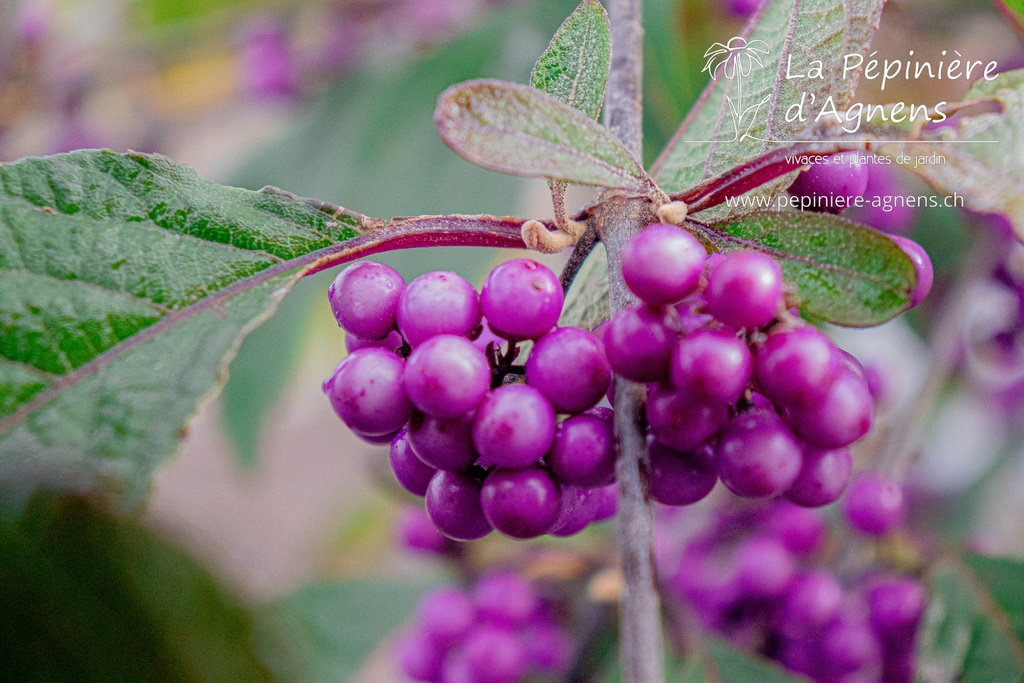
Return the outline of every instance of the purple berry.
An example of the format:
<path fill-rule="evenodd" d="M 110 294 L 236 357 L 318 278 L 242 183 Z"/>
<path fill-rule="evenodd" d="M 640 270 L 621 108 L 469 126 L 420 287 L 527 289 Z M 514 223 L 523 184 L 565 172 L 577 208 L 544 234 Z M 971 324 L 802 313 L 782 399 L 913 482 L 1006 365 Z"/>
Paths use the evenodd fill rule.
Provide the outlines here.
<path fill-rule="evenodd" d="M 556 275 L 548 268 L 532 260 L 520 258 L 509 261 L 494 268 L 488 276 L 481 291 L 481 306 L 491 328 L 496 334 L 507 339 L 536 339 L 544 335 L 556 324 L 561 313 L 564 295 L 562 287 Z"/>
<path fill-rule="evenodd" d="M 415 347 L 432 337 L 442 334 L 466 336 L 479 326 L 481 318 L 479 301 L 476 291 L 470 283 L 454 272 L 432 271 L 417 278 L 408 285 L 399 300 L 396 317 L 398 328 L 411 346 Z"/>
<path fill-rule="evenodd" d="M 547 457 L 548 464 L 559 481 L 572 485 L 590 488 L 608 485 L 614 481 L 616 456 L 613 424 L 611 420 L 588 414 L 569 417 L 557 426 L 554 443 Z"/>
<path fill-rule="evenodd" d="M 794 409 L 788 420 L 796 433 L 813 446 L 829 449 L 848 446 L 866 434 L 870 429 L 873 417 L 873 402 L 866 380 L 850 371 L 843 371 L 829 388 L 827 393 L 818 403 Z"/>
<path fill-rule="evenodd" d="M 582 531 L 594 521 L 599 501 L 593 494 L 591 490 L 572 486 L 563 486 L 562 506 L 559 516 L 551 530 L 551 535 L 557 537 L 569 537 Z"/>
<path fill-rule="evenodd" d="M 904 202 L 892 202 L 894 198 L 908 195 L 908 189 L 895 166 L 875 163 L 869 166 L 868 180 L 864 196 L 866 201 L 864 206 L 856 210 L 854 220 L 886 232 L 904 235 L 909 233 L 917 218 L 917 208 L 912 204 Z"/>
<path fill-rule="evenodd" d="M 491 371 L 485 355 L 464 338 L 445 334 L 433 337 L 416 348 L 408 358 L 405 373 L 405 390 L 414 405 L 428 415 L 445 419 L 456 418 L 473 409 L 482 401 L 491 385 Z"/>
<path fill-rule="evenodd" d="M 328 296 L 332 310 L 339 325 L 349 333 L 364 340 L 384 340 L 395 327 L 399 299 L 405 288 L 405 282 L 399 273 L 385 264 L 373 262 L 361 262 L 349 266 L 339 273 L 328 289 Z"/>
<path fill-rule="evenodd" d="M 802 461 L 800 446 L 792 434 L 774 413 L 758 411 L 753 411 L 739 415 L 726 425 L 719 438 L 716 450 L 719 472 L 723 484 L 738 496 L 753 498 L 777 496 L 790 487 L 798 475 Z"/>
<path fill-rule="evenodd" d="M 739 18 L 748 18 L 757 12 L 765 0 L 725 0 L 726 7 L 730 13 Z"/>
<path fill-rule="evenodd" d="M 443 535 L 437 530 L 422 507 L 407 506 L 400 511 L 396 524 L 396 535 L 401 546 L 411 551 L 431 555 L 445 555 L 451 553 L 454 549 L 455 543 Z"/>
<path fill-rule="evenodd" d="M 368 340 L 357 337 L 347 332 L 345 334 L 345 346 L 348 353 L 350 354 L 362 348 L 382 348 L 394 352 L 398 351 L 403 345 L 403 340 L 400 334 L 396 331 L 391 331 L 384 340 Z"/>
<path fill-rule="evenodd" d="M 590 492 L 591 497 L 596 501 L 595 506 L 595 512 L 593 523 L 600 523 L 615 517 L 617 510 L 618 487 L 616 483 L 607 486 L 594 489 Z"/>
<path fill-rule="evenodd" d="M 442 533 L 453 540 L 470 541 L 486 536 L 493 529 L 483 513 L 480 502 L 482 482 L 478 479 L 467 474 L 442 470 L 437 472 L 431 481 L 425 496 L 426 509 L 431 520 Z"/>
<path fill-rule="evenodd" d="M 748 346 L 733 334 L 715 330 L 700 330 L 679 340 L 671 356 L 670 369 L 672 385 L 678 390 L 688 394 L 697 394 L 711 401 L 734 403 L 745 389 L 751 377 L 752 359 Z"/>
<path fill-rule="evenodd" d="M 603 341 L 610 364 L 615 373 L 634 382 L 651 382 L 663 380 L 668 373 L 670 355 L 676 339 L 675 333 L 666 326 L 662 315 L 644 307 L 621 309 L 607 324 L 603 331 Z"/>
<path fill-rule="evenodd" d="M 546 471 L 538 467 L 514 470 L 496 469 L 489 474 L 483 485 L 481 503 L 484 514 L 493 527 L 507 536 L 520 539 L 535 538 L 548 532 L 557 521 L 561 508 L 561 491 L 559 486 Z"/>
<path fill-rule="evenodd" d="M 706 302 L 706 310 L 721 322 L 737 329 L 763 327 L 772 321 L 783 304 L 783 276 L 778 261 L 764 254 L 752 251 L 736 251 L 725 254 L 710 270 L 704 295 Z"/>
<path fill-rule="evenodd" d="M 896 235 L 889 236 L 910 259 L 914 265 L 917 277 L 917 284 L 910 297 L 909 307 L 915 307 L 925 299 L 931 290 L 934 278 L 934 272 L 931 260 L 926 251 L 917 243 L 907 238 Z"/>
<path fill-rule="evenodd" d="M 737 579 L 741 590 L 746 597 L 759 598 L 778 598 L 784 595 L 796 573 L 797 565 L 795 558 L 777 539 L 765 536 L 759 537 L 755 536 L 742 541 L 737 548 L 734 560 Z"/>
<path fill-rule="evenodd" d="M 871 623 L 878 635 L 885 641 L 887 648 L 898 649 L 912 648 L 918 625 L 924 613 L 928 598 L 926 590 L 919 582 L 909 578 L 894 578 L 877 581 L 869 590 L 867 594 Z"/>
<path fill-rule="evenodd" d="M 376 347 L 360 350 L 346 357 L 323 384 L 323 389 L 336 413 L 346 425 L 356 432 L 371 437 L 392 434 L 401 429 L 411 416 L 412 407 L 403 387 L 404 362 L 393 353 Z"/>
<path fill-rule="evenodd" d="M 830 504 L 839 499 L 848 484 L 852 468 L 852 456 L 849 449 L 845 447 L 837 449 L 826 450 L 805 446 L 803 453 L 803 463 L 798 477 L 786 492 L 785 497 L 792 502 L 803 507 L 819 507 Z"/>
<path fill-rule="evenodd" d="M 394 652 L 398 668 L 410 679 L 426 683 L 434 683 L 439 680 L 445 652 L 444 648 L 433 642 L 424 634 L 417 632 L 410 632 L 400 637 L 396 643 Z"/>
<path fill-rule="evenodd" d="M 677 451 L 687 451 L 693 449 L 714 435 L 728 421 L 728 408 L 724 403 L 706 401 L 662 386 L 663 385 L 648 385 L 648 398 L 646 408 L 646 414 L 651 433 L 665 445 Z"/>
<path fill-rule="evenodd" d="M 789 189 L 794 196 L 808 198 L 812 206 L 817 208 L 840 211 L 850 206 L 851 201 L 864 195 L 868 184 L 868 167 L 861 164 L 861 152 L 845 152 L 828 157 L 824 157 L 799 174 Z"/>
<path fill-rule="evenodd" d="M 820 401 L 826 394 L 842 367 L 834 345 L 826 335 L 811 326 L 803 326 L 770 334 L 755 355 L 755 376 L 761 391 L 772 400 L 782 405 L 804 405 Z"/>
<path fill-rule="evenodd" d="M 411 419 L 407 436 L 409 444 L 418 458 L 429 466 L 438 469 L 456 471 L 465 469 L 476 461 L 477 455 L 472 442 L 473 413 L 468 413 L 454 419 L 445 420 L 417 414 Z"/>
<path fill-rule="evenodd" d="M 418 611 L 418 622 L 423 633 L 434 642 L 445 647 L 455 646 L 466 637 L 475 624 L 475 608 L 471 599 L 463 590 L 447 587 L 432 591 L 421 602 Z"/>
<path fill-rule="evenodd" d="M 514 633 L 494 625 L 484 624 L 474 629 L 466 639 L 462 650 L 474 683 L 516 683 L 522 679 L 527 671 L 528 661 L 525 649 L 519 638 Z"/>
<path fill-rule="evenodd" d="M 883 536 L 902 524 L 905 514 L 905 505 L 902 487 L 891 479 L 880 474 L 870 473 L 863 473 L 854 478 L 844 499 L 844 510 L 847 520 L 854 529 L 871 536 Z"/>
<path fill-rule="evenodd" d="M 485 467 L 522 468 L 537 462 L 549 449 L 554 441 L 555 427 L 555 416 L 552 407 L 538 390 L 527 385 L 514 384 L 501 387 L 491 392 L 480 405 L 477 410 L 473 428 L 473 441 L 480 456 L 480 464 Z"/>
<path fill-rule="evenodd" d="M 408 491 L 419 496 L 424 496 L 429 486 L 430 482 L 437 470 L 424 462 L 416 456 L 409 442 L 407 431 L 403 430 L 392 440 L 389 455 L 391 468 L 398 482 Z"/>
<path fill-rule="evenodd" d="M 776 536 L 788 550 L 796 554 L 805 556 L 814 553 L 824 544 L 827 534 L 827 527 L 820 514 L 816 511 L 800 507 L 780 499 L 767 509 L 764 524 L 765 530 Z"/>
<path fill-rule="evenodd" d="M 552 624 L 540 623 L 530 628 L 522 637 L 531 666 L 539 672 L 551 676 L 556 676 L 565 672 L 571 660 L 573 652 L 573 645 L 569 637 L 563 630 Z"/>
<path fill-rule="evenodd" d="M 862 620 L 841 617 L 824 631 L 821 645 L 823 659 L 829 671 L 838 677 L 855 672 L 865 674 L 866 680 L 877 680 L 870 677 L 879 673 L 882 653 L 878 640 L 869 625 Z"/>
<path fill-rule="evenodd" d="M 820 570 L 810 570 L 797 575 L 789 586 L 780 609 L 779 618 L 782 630 L 790 635 L 814 635 L 830 623 L 839 612 L 843 599 L 843 588 L 836 578 L 830 573 Z"/>
<path fill-rule="evenodd" d="M 525 368 L 527 384 L 536 388 L 547 397 L 557 413 L 580 413 L 597 404 L 608 390 L 612 373 L 602 342 L 592 333 L 576 327 L 561 327 L 541 338 L 532 349 Z"/>
<path fill-rule="evenodd" d="M 688 231 L 673 225 L 653 224 L 642 230 L 628 241 L 622 251 L 622 274 L 628 288 L 648 305 L 655 306 L 671 304 L 681 300 L 697 288 L 707 255 L 706 250 Z"/>
<path fill-rule="evenodd" d="M 649 491 L 652 498 L 662 504 L 676 506 L 689 505 L 705 498 L 712 491 L 718 479 L 713 446 L 707 445 L 700 446 L 696 450 L 688 452 L 675 451 L 655 440 L 648 447 L 650 463 L 648 477 Z"/>
<path fill-rule="evenodd" d="M 473 590 L 474 602 L 481 616 L 485 619 L 513 628 L 519 627 L 535 616 L 540 604 L 537 594 L 532 584 L 518 574 L 511 571 L 499 570 L 484 575 L 477 582 Z"/>

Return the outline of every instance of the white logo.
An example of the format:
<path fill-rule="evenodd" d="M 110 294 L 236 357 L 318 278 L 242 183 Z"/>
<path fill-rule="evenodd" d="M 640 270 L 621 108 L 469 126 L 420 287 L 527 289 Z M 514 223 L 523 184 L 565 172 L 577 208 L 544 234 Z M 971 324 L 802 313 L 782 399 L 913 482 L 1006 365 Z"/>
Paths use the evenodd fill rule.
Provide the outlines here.
<path fill-rule="evenodd" d="M 720 74 L 735 84 L 735 99 L 728 93 L 726 97 L 734 126 L 734 136 L 731 141 L 735 142 L 749 137 L 755 139 L 750 133 L 761 107 L 770 102 L 771 94 L 767 95 L 759 102 L 744 108 L 743 97 L 743 81 L 755 71 L 755 67 L 763 68 L 762 56 L 769 54 L 768 44 L 761 40 L 748 41 L 740 36 L 731 38 L 726 44 L 715 42 L 703 55 L 708 60 L 701 72 L 707 71 L 712 79 L 717 81 Z M 744 119 L 750 119 L 743 128 Z"/>

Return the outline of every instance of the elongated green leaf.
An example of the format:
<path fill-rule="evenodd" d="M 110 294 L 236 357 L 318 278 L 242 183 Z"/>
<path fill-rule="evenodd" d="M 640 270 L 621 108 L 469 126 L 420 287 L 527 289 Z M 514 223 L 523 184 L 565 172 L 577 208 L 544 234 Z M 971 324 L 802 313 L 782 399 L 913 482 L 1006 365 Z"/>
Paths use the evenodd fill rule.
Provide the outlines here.
<path fill-rule="evenodd" d="M 606 13 L 598 0 L 584 0 L 559 28 L 547 49 L 538 61 L 531 75 L 531 84 L 568 105 L 583 112 L 593 119 L 597 119 L 601 109 L 611 56 L 611 37 Z"/>
<path fill-rule="evenodd" d="M 1024 69 L 1000 74 L 992 81 L 980 80 L 969 90 L 964 101 L 972 104 L 957 114 L 957 126 L 941 127 L 937 130 L 924 130 L 909 142 L 882 142 L 877 145 L 878 153 L 895 159 L 902 156 L 907 166 L 921 175 L 938 190 L 949 195 L 957 193 L 967 207 L 976 211 L 1003 214 L 1011 220 L 1018 238 L 1024 241 L 1024 94 Z"/>
<path fill-rule="evenodd" d="M 734 681 L 757 681 L 761 683 L 796 683 L 802 681 L 807 682 L 806 678 L 788 673 L 776 664 L 754 658 L 720 639 L 709 639 L 705 644 L 707 662 L 705 663 L 706 673 L 704 679 L 690 677 L 693 682 L 702 680 L 711 683 L 730 683 Z"/>
<path fill-rule="evenodd" d="M 254 192 L 224 187 L 201 180 L 189 169 L 161 157 L 100 151 L 85 151 L 0 166 L 0 408 L 0 486 L 26 488 L 41 483 L 78 490 L 102 489 L 137 499 L 146 489 L 150 472 L 172 453 L 185 423 L 201 399 L 213 391 L 241 337 L 260 323 L 302 273 L 385 249 L 424 245 L 521 246 L 520 221 L 487 217 L 428 217 L 382 221 L 277 192 Z"/>
<path fill-rule="evenodd" d="M 610 317 L 610 300 L 607 284 L 608 270 L 607 255 L 603 245 L 599 243 L 584 262 L 580 269 L 566 298 L 559 324 L 563 326 L 576 326 L 591 330 Z"/>
<path fill-rule="evenodd" d="M 936 683 L 954 680 L 976 683 L 987 681 L 1019 682 L 1024 680 L 1024 644 L 1021 639 L 1020 612 L 1019 584 L 1024 568 L 1019 562 L 967 555 L 963 564 L 947 562 L 934 569 L 930 576 L 931 599 L 918 637 L 916 681 L 920 683 Z"/>
<path fill-rule="evenodd" d="M 802 212 L 775 212 L 753 214 L 714 224 L 705 229 L 694 227 L 720 250 L 753 249 L 765 252 L 777 259 L 782 267 L 787 287 L 802 311 L 812 317 L 842 326 L 865 327 L 881 324 L 906 310 L 916 283 L 916 274 L 912 261 L 883 233 L 832 215 Z"/>
<path fill-rule="evenodd" d="M 258 655 L 252 641 L 260 626 L 252 612 L 196 562 L 131 520 L 112 517 L 78 500 L 39 495 L 30 502 L 19 519 L 0 522 L 0 630 L 0 657 L 5 681 L 273 681 L 271 672 Z"/>
<path fill-rule="evenodd" d="M 500 81 L 481 79 L 452 86 L 440 96 L 434 119 L 442 139 L 463 158 L 489 169 L 529 177 L 543 177 L 579 184 L 642 191 L 650 187 L 646 174 L 616 137 L 585 114 L 532 87 Z"/>
<path fill-rule="evenodd" d="M 858 69 L 844 74 L 844 60 L 847 55 L 865 54 L 878 24 L 884 0 L 770 0 L 734 43 L 725 39 L 709 48 L 707 67 L 714 77 L 652 168 L 653 179 L 670 195 L 679 192 L 810 132 L 815 114 L 830 100 L 842 112 L 850 101 L 860 78 Z M 786 121 L 786 112 L 800 101 L 804 93 L 811 119 Z M 821 62 L 821 77 L 810 77 L 816 60 Z M 730 66 L 746 70 L 747 75 L 735 74 Z"/>

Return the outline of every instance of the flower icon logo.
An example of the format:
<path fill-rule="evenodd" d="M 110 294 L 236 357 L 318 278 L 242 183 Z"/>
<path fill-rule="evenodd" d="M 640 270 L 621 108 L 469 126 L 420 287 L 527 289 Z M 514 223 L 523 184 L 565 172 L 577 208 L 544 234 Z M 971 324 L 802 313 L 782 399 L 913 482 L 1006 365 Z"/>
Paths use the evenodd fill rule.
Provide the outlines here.
<path fill-rule="evenodd" d="M 751 120 L 743 137 L 748 137 L 750 129 L 755 121 L 757 112 L 770 98 L 770 94 L 760 102 L 745 109 L 742 105 L 743 99 L 743 80 L 748 77 L 758 68 L 763 68 L 762 57 L 769 54 L 768 44 L 761 40 L 747 41 L 743 36 L 732 37 L 726 44 L 716 42 L 703 54 L 707 61 L 702 71 L 707 71 L 713 80 L 717 80 L 720 73 L 725 79 L 735 82 L 736 96 L 735 102 L 730 95 L 725 96 L 733 118 L 735 129 L 734 141 L 740 139 L 739 133 L 741 120 L 752 111 Z"/>

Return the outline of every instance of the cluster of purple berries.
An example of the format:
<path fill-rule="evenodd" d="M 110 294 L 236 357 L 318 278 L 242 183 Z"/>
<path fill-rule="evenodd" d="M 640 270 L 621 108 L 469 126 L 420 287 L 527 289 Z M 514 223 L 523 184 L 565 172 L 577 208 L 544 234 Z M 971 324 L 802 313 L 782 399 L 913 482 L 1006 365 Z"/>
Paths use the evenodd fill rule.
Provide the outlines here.
<path fill-rule="evenodd" d="M 381 263 L 360 262 L 340 272 L 328 291 L 331 304 L 351 351 L 322 386 L 339 417 L 361 437 L 372 442 L 391 442 L 390 461 L 397 480 L 410 492 L 425 497 L 426 510 L 434 525 L 449 538 L 465 541 L 481 538 L 494 529 L 514 538 L 571 535 L 614 514 L 615 453 L 612 411 L 595 407 L 608 391 L 612 373 L 601 341 L 589 331 L 573 327 L 556 327 L 563 305 L 563 288 L 552 270 L 529 259 L 515 259 L 494 268 L 478 294 L 471 284 L 453 272 L 432 271 L 406 284 L 396 271 Z M 525 367 L 513 365 L 523 340 L 534 344 Z M 525 377 L 525 383 L 509 383 L 516 376 Z"/>
<path fill-rule="evenodd" d="M 815 328 L 785 314 L 782 268 L 773 258 L 755 251 L 734 251 L 709 257 L 703 246 L 683 228 L 659 223 L 645 229 L 628 242 L 622 254 L 623 275 L 628 288 L 642 300 L 642 305 L 620 311 L 602 329 L 606 353 L 616 375 L 647 385 L 647 417 L 650 434 L 649 488 L 653 499 L 668 505 L 689 505 L 709 494 L 718 479 L 734 494 L 748 498 L 767 498 L 782 495 L 801 506 L 816 507 L 837 501 L 848 483 L 852 464 L 849 446 L 869 431 L 873 415 L 873 400 L 861 365 Z"/>
<path fill-rule="evenodd" d="M 818 511 L 800 508 L 781 500 L 762 507 L 720 510 L 699 533 L 687 540 L 671 565 L 663 555 L 658 560 L 673 592 L 695 611 L 705 627 L 725 636 L 741 647 L 754 650 L 775 659 L 794 672 L 806 675 L 817 683 L 880 681 L 887 683 L 908 683 L 912 680 L 915 636 L 928 599 L 925 588 L 915 579 L 874 570 L 845 585 L 836 574 L 814 565 L 827 542 L 827 527 Z"/>
<path fill-rule="evenodd" d="M 399 669 L 411 680 L 429 683 L 517 683 L 532 675 L 556 676 L 563 673 L 571 657 L 572 643 L 568 634 L 558 626 L 550 608 L 542 599 L 533 585 L 518 574 L 510 571 L 496 571 L 481 577 L 469 592 L 454 588 L 442 588 L 427 595 L 420 605 L 414 627 L 399 639 L 394 651 Z"/>

